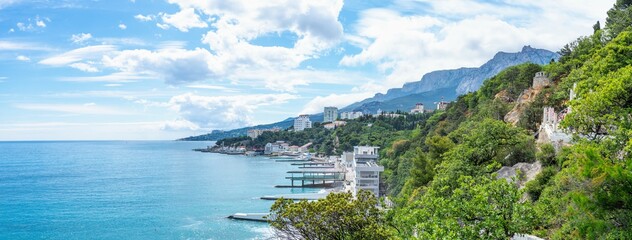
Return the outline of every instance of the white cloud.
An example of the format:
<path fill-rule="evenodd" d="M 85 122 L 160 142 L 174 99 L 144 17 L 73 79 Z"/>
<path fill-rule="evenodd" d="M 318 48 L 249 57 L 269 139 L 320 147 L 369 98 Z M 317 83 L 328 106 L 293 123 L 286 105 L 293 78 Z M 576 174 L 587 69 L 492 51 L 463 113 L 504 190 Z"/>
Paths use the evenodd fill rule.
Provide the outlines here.
<path fill-rule="evenodd" d="M 168 24 L 156 23 L 156 26 L 164 30 L 165 30 L 170 28 Z"/>
<path fill-rule="evenodd" d="M 16 25 L 20 31 L 26 31 L 34 29 L 32 28 L 34 27 L 30 24 L 28 24 L 28 25 L 22 22 L 18 22 Z"/>
<path fill-rule="evenodd" d="M 363 83 L 373 82 L 376 80 L 358 73 L 336 70 L 308 70 L 294 69 L 292 70 L 281 71 L 271 70 L 246 70 L 238 72 L 232 74 L 229 78 L 235 82 L 244 83 L 248 83 L 251 85 L 259 84 L 262 80 L 264 84 L 260 85 L 272 90 L 283 92 L 297 92 L 297 86 L 306 86 L 313 83 L 336 85 L 349 85 L 354 86 Z"/>
<path fill-rule="evenodd" d="M 90 99 L 99 98 L 115 98 L 122 99 L 130 101 L 134 101 L 141 98 L 168 98 L 174 95 L 168 94 L 165 92 L 154 91 L 153 89 L 150 91 L 145 90 L 133 91 L 107 90 L 97 91 L 82 91 L 62 92 L 42 95 L 42 97 L 59 98 L 86 98 Z"/>
<path fill-rule="evenodd" d="M 52 21 L 48 18 L 44 17 L 44 18 L 39 17 L 41 16 L 36 16 L 34 19 L 28 18 L 26 22 L 20 22 L 16 23 L 17 28 L 21 31 L 34 31 L 38 28 L 43 28 L 47 27 L 46 22 L 50 22 Z M 0 9 L 2 5 L 0 2 Z"/>
<path fill-rule="evenodd" d="M 297 96 L 289 94 L 269 94 L 247 95 L 221 96 L 216 96 L 212 97 L 195 95 L 190 93 L 175 96 L 170 99 L 169 103 L 182 119 L 179 125 L 183 125 L 184 121 L 192 123 L 197 127 L 203 129 L 229 129 L 247 126 L 252 124 L 252 115 L 256 108 L 285 103 L 290 100 L 297 98 Z M 194 125 L 184 124 L 189 126 L 189 130 Z"/>
<path fill-rule="evenodd" d="M 156 16 L 154 15 L 147 15 L 137 14 L 139 15 L 135 15 L 134 18 L 142 22 L 152 21 L 154 20 Z"/>
<path fill-rule="evenodd" d="M 86 72 L 90 72 L 94 73 L 95 72 L 99 72 L 99 69 L 87 63 L 86 63 L 76 62 L 78 63 L 73 63 L 69 65 L 70 67 Z"/>
<path fill-rule="evenodd" d="M 73 43 L 79 44 L 84 42 L 92 38 L 92 35 L 89 33 L 81 33 L 79 34 L 73 34 L 70 39 Z"/>
<path fill-rule="evenodd" d="M 186 41 L 165 41 L 161 42 L 155 47 L 160 50 L 179 49 L 183 49 L 186 47 L 187 43 Z"/>
<path fill-rule="evenodd" d="M 612 1 L 544 1 L 506 0 L 491 4 L 484 1 L 471 0 L 457 1 L 440 1 L 418 0 L 416 1 L 400 1 L 397 6 L 389 9 L 381 8 L 362 11 L 350 34 L 345 38 L 353 44 L 361 49 L 361 53 L 345 55 L 339 64 L 343 66 L 358 66 L 366 64 L 374 64 L 386 77 L 386 81 L 382 83 L 383 89 L 399 87 L 406 82 L 418 81 L 423 74 L 436 70 L 479 66 L 499 51 L 519 51 L 524 44 L 555 51 L 578 36 L 592 33 L 592 23 L 603 19 L 608 8 L 612 6 Z M 415 11 L 418 15 L 403 14 Z"/>
<path fill-rule="evenodd" d="M 182 31 L 187 31 L 193 27 L 207 28 L 209 22 L 212 29 L 203 36 L 203 42 L 208 44 L 209 48 L 204 50 L 210 70 L 207 75 L 220 79 L 228 79 L 232 81 L 241 81 L 243 76 L 255 76 L 246 80 L 256 80 L 271 89 L 282 91 L 295 91 L 295 87 L 308 84 L 311 80 L 297 78 L 290 81 L 282 81 L 269 75 L 257 75 L 257 73 L 283 73 L 296 69 L 306 60 L 316 58 L 338 43 L 342 35 L 342 26 L 337 19 L 342 6 L 342 1 L 338 0 L 318 1 L 299 1 L 289 0 L 277 3 L 257 2 L 227 4 L 221 1 L 207 1 L 203 2 L 174 0 L 170 2 L 180 5 L 180 11 L 174 14 L 160 13 L 163 23 L 156 23 L 158 27 L 166 29 L 172 26 Z M 272 36 L 283 33 L 289 33 L 297 36 L 292 47 L 278 46 L 262 46 L 251 43 L 258 38 Z M 136 18 L 143 21 L 153 19 L 149 16 L 137 15 Z M 208 23 L 203 20 L 208 17 Z"/>
<path fill-rule="evenodd" d="M 41 20 L 37 20 L 36 23 L 37 26 L 43 28 L 47 27 L 46 26 L 45 22 Z"/>
<path fill-rule="evenodd" d="M 221 86 L 205 84 L 195 84 L 191 85 L 187 85 L 186 87 L 188 88 L 199 89 L 216 90 L 228 90 L 228 88 Z"/>
<path fill-rule="evenodd" d="M 94 38 L 93 40 L 103 45 L 126 45 L 144 46 L 148 44 L 143 40 L 139 38 Z"/>
<path fill-rule="evenodd" d="M 200 129 L 200 127 L 194 123 L 191 122 L 187 120 L 181 119 L 177 119 L 179 120 L 169 121 L 165 122 L 163 126 L 162 125 L 162 130 L 173 131 L 187 130 L 191 130 L 195 131 Z"/>
<path fill-rule="evenodd" d="M 302 109 L 301 114 L 313 114 L 322 112 L 324 107 L 329 106 L 333 106 L 341 108 L 362 100 L 372 96 L 372 92 L 355 92 L 357 93 L 341 94 L 332 94 L 325 96 L 318 96 L 308 102 Z"/>
<path fill-rule="evenodd" d="M 22 0 L 0 0 L 0 9 L 2 9 L 9 6 L 17 3 L 22 2 Z"/>
<path fill-rule="evenodd" d="M 117 26 L 122 30 L 128 29 L 127 28 L 127 26 L 125 24 L 121 23 Z"/>
<path fill-rule="evenodd" d="M 105 106 L 100 106 L 93 103 L 81 104 L 56 104 L 34 103 L 25 103 L 23 104 L 17 104 L 13 106 L 17 108 L 21 109 L 33 111 L 56 112 L 69 114 L 90 115 L 128 115 L 132 113 L 117 108 Z"/>
<path fill-rule="evenodd" d="M 207 50 L 198 48 L 194 50 L 172 49 L 166 49 L 157 51 L 141 50 L 126 50 L 116 53 L 113 57 L 107 56 L 103 56 L 103 64 L 107 67 L 116 69 L 123 72 L 133 73 L 148 74 L 154 76 L 163 80 L 169 84 L 177 84 L 208 79 L 216 74 L 215 66 L 211 66 L 211 55 Z"/>
<path fill-rule="evenodd" d="M 45 51 L 52 50 L 49 48 L 44 46 L 44 44 L 36 43 L 18 42 L 10 41 L 6 41 L 0 40 L 0 51 L 9 51 L 22 50 L 41 51 Z"/>
<path fill-rule="evenodd" d="M 63 77 L 59 78 L 60 81 L 69 82 L 100 82 L 123 83 L 127 83 L 150 79 L 152 78 L 149 76 L 139 74 L 120 72 L 117 73 L 114 73 L 106 75 L 100 76 L 90 76 L 68 77 Z"/>
<path fill-rule="evenodd" d="M 161 18 L 164 23 L 172 26 L 183 32 L 188 32 L 189 29 L 194 28 L 204 28 L 209 27 L 207 23 L 201 20 L 201 18 L 195 12 L 194 8 L 186 8 L 177 13 L 173 14 L 161 14 Z"/>
<path fill-rule="evenodd" d="M 76 49 L 60 54 L 45 59 L 38 62 L 41 64 L 53 66 L 65 66 L 77 62 L 89 60 L 94 60 L 101 59 L 105 54 L 110 53 L 117 50 L 117 47 L 112 45 L 97 45 L 93 46 L 89 46 Z"/>
<path fill-rule="evenodd" d="M 319 58 L 337 44 L 342 37 L 342 24 L 337 20 L 343 4 L 341 0 L 312 1 L 304 0 L 299 1 L 287 0 L 278 3 L 254 2 L 243 5 L 239 4 L 226 4 L 222 1 L 195 1 L 173 0 L 169 2 L 179 4 L 179 11 L 173 14 L 159 13 L 162 22 L 155 23 L 162 28 L 173 27 L 185 32 L 192 28 L 212 28 L 202 38 L 202 42 L 208 44 L 208 48 L 200 48 L 185 50 L 186 43 L 169 46 L 161 46 L 155 50 L 141 49 L 118 51 L 96 51 L 89 54 L 80 54 L 92 49 L 80 48 L 44 60 L 39 63 L 55 66 L 66 66 L 74 63 L 75 68 L 92 71 L 107 68 L 130 75 L 141 76 L 152 76 L 172 85 L 204 80 L 228 81 L 235 82 L 248 81 L 260 86 L 283 92 L 295 92 L 298 86 L 304 86 L 322 79 L 313 74 L 297 69 L 306 60 Z M 295 39 L 288 39 L 291 47 L 283 46 L 263 46 L 252 43 L 261 37 L 272 37 L 283 33 L 295 35 Z M 134 17 L 141 21 L 155 20 L 155 15 L 143 15 L 139 14 Z M 72 38 L 79 42 L 90 39 L 91 35 L 79 34 Z M 92 67 L 86 69 L 86 64 Z"/>
<path fill-rule="evenodd" d="M 31 60 L 31 59 L 23 55 L 20 55 L 16 57 L 16 60 L 20 61 L 24 61 L 26 62 Z"/>

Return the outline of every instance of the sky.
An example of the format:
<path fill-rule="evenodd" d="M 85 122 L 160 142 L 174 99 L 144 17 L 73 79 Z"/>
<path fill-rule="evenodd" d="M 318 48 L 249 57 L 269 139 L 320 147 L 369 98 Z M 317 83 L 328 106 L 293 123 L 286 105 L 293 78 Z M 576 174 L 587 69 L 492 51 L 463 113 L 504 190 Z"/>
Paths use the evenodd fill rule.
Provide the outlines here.
<path fill-rule="evenodd" d="M 574 0 L 402 0 L 388 1 L 366 0 L 278 0 L 262 1 L 240 0 L 30 0 L 0 0 L 0 140 L 131 140 L 170 139 L 279 121 L 300 114 L 321 112 L 324 106 L 342 107 L 409 82 L 418 81 L 424 73 L 436 70 L 481 66 L 498 51 L 517 52 L 525 45 L 555 51 L 578 37 L 591 34 L 593 23 L 603 21 L 614 1 Z"/>

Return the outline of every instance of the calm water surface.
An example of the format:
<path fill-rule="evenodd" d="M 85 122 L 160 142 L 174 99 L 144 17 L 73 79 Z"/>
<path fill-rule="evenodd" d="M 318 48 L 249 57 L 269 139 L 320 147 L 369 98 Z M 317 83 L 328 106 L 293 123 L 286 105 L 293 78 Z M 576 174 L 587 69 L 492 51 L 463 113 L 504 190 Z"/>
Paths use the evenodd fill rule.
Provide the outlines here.
<path fill-rule="evenodd" d="M 194 152 L 190 149 L 208 146 L 209 142 L 137 141 L 98 141 L 94 142 L 0 142 L 0 239 L 260 239 L 269 237 L 270 232 L 267 224 L 230 220 L 225 217 L 236 212 L 267 212 L 272 202 L 257 199 L 264 195 L 287 193 L 300 193 L 304 190 L 278 189 L 272 186 L 290 183 L 284 179 L 285 172 L 294 168 L 288 163 L 278 163 L 263 157 L 254 158 Z"/>

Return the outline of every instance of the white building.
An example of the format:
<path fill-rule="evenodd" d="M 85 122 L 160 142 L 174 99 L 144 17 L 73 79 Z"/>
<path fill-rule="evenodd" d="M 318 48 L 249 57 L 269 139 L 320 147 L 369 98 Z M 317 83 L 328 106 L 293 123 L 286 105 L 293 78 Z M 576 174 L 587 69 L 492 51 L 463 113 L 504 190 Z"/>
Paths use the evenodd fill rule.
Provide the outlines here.
<path fill-rule="evenodd" d="M 379 187 L 380 185 L 380 173 L 384 171 L 384 167 L 377 164 L 379 147 L 367 146 L 355 146 L 354 148 L 352 165 L 355 186 L 354 191 L 355 189 L 354 195 L 361 189 L 367 190 L 373 192 L 378 198 L 380 195 Z"/>
<path fill-rule="evenodd" d="M 533 79 L 532 88 L 542 88 L 547 87 L 551 85 L 551 81 L 548 77 L 548 75 L 544 72 L 537 72 Z"/>
<path fill-rule="evenodd" d="M 299 152 L 304 153 L 308 153 L 309 151 L 309 146 L 310 148 L 313 143 L 311 142 L 308 143 L 300 147 L 299 148 Z"/>
<path fill-rule="evenodd" d="M 551 143 L 558 152 L 563 146 L 568 146 L 572 144 L 572 136 L 569 130 L 567 129 L 560 128 L 559 124 L 571 110 L 570 105 L 569 107 L 557 113 L 553 107 L 544 107 L 542 120 L 538 134 L 537 143 Z M 576 85 L 575 83 L 570 91 L 569 96 L 571 101 L 577 98 L 575 90 Z M 547 76 L 543 73 L 537 73 L 534 79 L 534 85 L 537 77 L 544 78 Z M 546 80 L 539 80 L 539 81 L 545 81 L 540 83 L 540 87 L 546 87 Z"/>
<path fill-rule="evenodd" d="M 446 110 L 449 103 L 450 102 L 443 101 L 444 100 L 435 103 L 437 104 L 436 106 L 436 110 Z"/>
<path fill-rule="evenodd" d="M 294 131 L 303 131 L 303 130 L 308 128 L 312 128 L 312 123 L 310 119 L 309 120 L 309 115 L 299 115 L 299 117 L 294 120 Z"/>
<path fill-rule="evenodd" d="M 325 107 L 324 109 L 323 118 L 323 122 L 332 122 L 338 119 L 338 109 L 335 107 Z"/>
<path fill-rule="evenodd" d="M 253 139 L 254 139 L 261 135 L 262 133 L 267 132 L 276 132 L 280 131 L 280 128 L 274 128 L 270 129 L 251 129 L 247 131 L 247 136 Z"/>
<path fill-rule="evenodd" d="M 378 114 L 374 114 L 373 117 L 377 118 L 381 116 L 384 117 L 397 118 L 401 116 L 405 116 L 404 117 L 406 116 L 404 115 L 393 113 L 389 113 L 381 112 Z"/>
<path fill-rule="evenodd" d="M 358 111 L 359 112 L 344 112 L 340 113 L 340 119 L 344 119 L 351 120 L 359 118 L 363 116 L 364 115 L 363 113 Z"/>
<path fill-rule="evenodd" d="M 247 136 L 251 138 L 252 139 L 254 139 L 258 137 L 263 131 L 260 129 L 251 129 L 247 131 Z"/>
<path fill-rule="evenodd" d="M 424 113 L 424 107 L 423 103 L 417 103 L 413 109 L 411 109 L 411 113 Z"/>
<path fill-rule="evenodd" d="M 330 130 L 334 129 L 338 127 L 346 125 L 346 122 L 344 121 L 335 121 L 333 122 L 324 124 L 323 127 Z"/>
<path fill-rule="evenodd" d="M 265 145 L 264 154 L 268 155 L 278 153 L 284 152 L 289 150 L 289 144 L 284 142 L 285 141 L 278 141 L 274 143 L 268 143 Z"/>

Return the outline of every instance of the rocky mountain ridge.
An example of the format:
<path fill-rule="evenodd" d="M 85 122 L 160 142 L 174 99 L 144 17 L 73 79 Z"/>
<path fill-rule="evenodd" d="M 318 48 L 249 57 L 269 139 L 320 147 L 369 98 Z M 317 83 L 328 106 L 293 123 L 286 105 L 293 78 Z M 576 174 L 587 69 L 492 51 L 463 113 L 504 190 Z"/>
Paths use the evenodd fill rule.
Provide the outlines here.
<path fill-rule="evenodd" d="M 389 89 L 386 94 L 378 93 L 373 97 L 361 101 L 344 108 L 350 110 L 360 107 L 365 103 L 376 102 L 385 102 L 397 98 L 409 95 L 433 91 L 438 89 L 453 88 L 456 96 L 469 92 L 475 91 L 479 89 L 483 81 L 497 74 L 504 69 L 508 67 L 528 62 L 539 64 L 546 64 L 559 58 L 559 54 L 543 49 L 538 49 L 528 46 L 524 46 L 520 52 L 513 53 L 499 52 L 489 61 L 477 68 L 460 68 L 456 69 L 435 71 L 425 74 L 419 81 L 406 83 L 400 88 Z M 431 99 L 430 101 L 437 101 L 440 99 Z"/>

